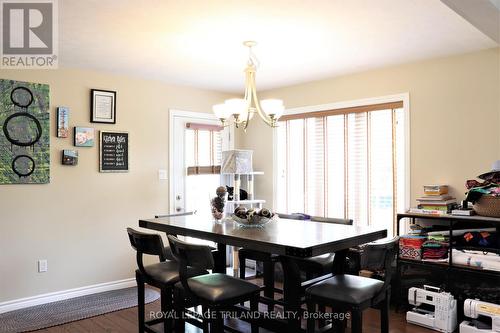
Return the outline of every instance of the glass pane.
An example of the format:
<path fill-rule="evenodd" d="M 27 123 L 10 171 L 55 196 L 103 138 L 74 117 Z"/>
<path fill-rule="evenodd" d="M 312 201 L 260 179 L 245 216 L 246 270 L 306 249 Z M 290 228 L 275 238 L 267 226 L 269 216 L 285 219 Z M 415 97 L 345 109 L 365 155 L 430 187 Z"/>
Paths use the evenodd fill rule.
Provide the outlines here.
<path fill-rule="evenodd" d="M 284 212 L 306 212 L 312 215 L 326 215 L 330 217 L 349 217 L 358 225 L 365 225 L 369 224 L 386 228 L 392 234 L 394 222 L 394 204 L 397 212 L 406 210 L 405 193 L 405 148 L 405 117 L 403 109 L 396 109 L 395 114 L 395 133 L 393 149 L 393 110 L 383 110 L 366 113 L 356 113 L 318 118 L 298 119 L 280 123 L 276 136 L 278 147 L 277 156 L 277 203 L 276 210 Z M 395 161 L 396 183 L 392 182 Z M 393 151 L 395 158 L 393 162 Z"/>
<path fill-rule="evenodd" d="M 191 166 L 195 166 L 195 132 L 194 130 L 186 129 L 185 132 L 185 160 L 186 164 L 184 164 L 188 167 Z"/>
<path fill-rule="evenodd" d="M 325 147 L 324 142 L 324 123 L 323 118 L 309 118 L 305 120 L 306 122 L 306 157 L 305 161 L 306 171 L 305 177 L 306 181 L 305 201 L 305 212 L 310 215 L 317 216 L 324 216 L 325 185 L 324 168 L 324 151 Z"/>
<path fill-rule="evenodd" d="M 213 159 L 214 165 L 221 165 L 222 153 L 222 132 L 220 131 L 214 131 L 213 134 L 213 151 L 214 155 Z"/>
<path fill-rule="evenodd" d="M 392 229 L 393 217 L 393 171 L 392 148 L 392 110 L 383 110 L 370 113 L 370 136 L 369 140 L 370 172 L 369 176 L 370 212 L 369 220 L 371 225 Z"/>
<path fill-rule="evenodd" d="M 288 161 L 287 159 L 288 169 L 287 179 L 288 187 L 287 196 L 288 200 L 287 211 L 289 213 L 300 212 L 304 212 L 304 119 L 289 120 L 288 139 L 288 144 L 287 148 L 288 152 Z"/>
<path fill-rule="evenodd" d="M 354 220 L 355 225 L 367 225 L 367 213 L 368 195 L 367 191 L 368 187 L 367 166 L 367 113 L 354 113 L 348 115 L 348 217 Z"/>
<path fill-rule="evenodd" d="M 220 175 L 215 175 L 210 174 L 206 175 L 192 175 L 186 177 L 186 206 L 185 211 L 192 211 L 196 210 L 202 216 L 211 216 L 210 203 L 210 199 L 215 196 L 216 188 L 221 184 Z"/>
<path fill-rule="evenodd" d="M 198 165 L 201 166 L 207 166 L 212 165 L 211 162 L 211 152 L 212 154 L 211 147 L 211 138 L 210 131 L 206 130 L 199 130 L 198 133 Z"/>
<path fill-rule="evenodd" d="M 396 168 L 397 172 L 396 183 L 397 192 L 396 208 L 396 212 L 401 213 L 406 212 L 404 211 L 410 207 L 406 207 L 405 197 L 406 179 L 405 169 L 406 159 L 405 133 L 406 129 L 404 110 L 401 107 L 401 109 L 395 109 L 396 123 Z"/>
<path fill-rule="evenodd" d="M 328 200 L 327 213 L 327 217 L 341 218 L 345 218 L 345 210 L 344 171 L 344 115 L 328 116 L 327 119 L 327 153 L 328 159 L 327 163 L 328 167 L 327 180 L 328 180 L 327 193 Z"/>
<path fill-rule="evenodd" d="M 287 185 L 286 181 L 287 177 L 286 169 L 287 163 L 286 164 L 287 153 L 286 155 L 287 147 L 286 131 L 287 132 L 286 122 L 279 122 L 279 127 L 276 129 L 277 133 L 276 137 L 277 143 L 276 159 L 277 163 L 276 170 L 277 174 L 275 175 L 276 179 L 276 189 L 275 187 L 276 195 L 276 203 L 275 211 L 280 212 L 287 213 L 287 204 L 286 200 L 287 196 Z"/>

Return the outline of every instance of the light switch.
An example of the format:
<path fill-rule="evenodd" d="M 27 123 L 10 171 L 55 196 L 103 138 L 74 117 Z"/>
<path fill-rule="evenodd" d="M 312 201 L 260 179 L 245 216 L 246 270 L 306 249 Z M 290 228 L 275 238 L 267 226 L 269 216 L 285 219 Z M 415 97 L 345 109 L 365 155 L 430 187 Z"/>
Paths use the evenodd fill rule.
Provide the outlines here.
<path fill-rule="evenodd" d="M 168 173 L 167 170 L 163 169 L 160 169 L 158 172 L 159 180 L 167 180 Z"/>
<path fill-rule="evenodd" d="M 42 260 L 38 260 L 38 273 L 47 272 L 48 268 L 48 263 L 46 259 L 40 259 Z"/>

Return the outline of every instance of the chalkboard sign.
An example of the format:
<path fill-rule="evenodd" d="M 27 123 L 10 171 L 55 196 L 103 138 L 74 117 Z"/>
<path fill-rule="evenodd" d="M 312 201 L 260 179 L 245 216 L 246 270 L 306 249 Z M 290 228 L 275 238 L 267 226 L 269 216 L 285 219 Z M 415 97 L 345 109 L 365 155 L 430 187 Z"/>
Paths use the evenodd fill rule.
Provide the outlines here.
<path fill-rule="evenodd" d="M 128 172 L 129 168 L 128 162 L 129 148 L 129 137 L 127 132 L 100 131 L 100 172 Z"/>

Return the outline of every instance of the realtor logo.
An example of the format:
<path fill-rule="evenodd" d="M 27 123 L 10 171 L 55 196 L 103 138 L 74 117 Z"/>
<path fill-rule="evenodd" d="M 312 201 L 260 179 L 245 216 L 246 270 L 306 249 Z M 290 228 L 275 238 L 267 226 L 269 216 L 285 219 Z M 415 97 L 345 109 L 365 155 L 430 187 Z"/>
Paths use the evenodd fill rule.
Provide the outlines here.
<path fill-rule="evenodd" d="M 0 0 L 0 14 L 2 30 L 1 37 L 1 47 L 2 45 L 0 68 L 32 69 L 47 68 L 57 68 L 57 31 L 58 27 L 57 22 L 57 0 Z"/>

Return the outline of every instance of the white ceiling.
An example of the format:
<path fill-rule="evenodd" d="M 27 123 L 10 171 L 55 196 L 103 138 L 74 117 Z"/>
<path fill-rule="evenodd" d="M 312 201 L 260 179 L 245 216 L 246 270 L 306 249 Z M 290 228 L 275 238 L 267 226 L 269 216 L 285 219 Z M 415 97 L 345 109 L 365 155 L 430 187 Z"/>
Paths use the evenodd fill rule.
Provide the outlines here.
<path fill-rule="evenodd" d="M 247 52 L 241 43 L 245 40 L 259 41 L 255 51 L 261 65 L 257 74 L 257 87 L 262 90 L 395 64 L 495 47 L 496 43 L 438 0 L 272 0 L 241 1 L 237 0 L 172 0 L 60 0 L 59 4 L 60 66 L 97 69 L 161 80 L 172 83 L 232 92 L 243 90 L 243 68 L 246 62 Z"/>

